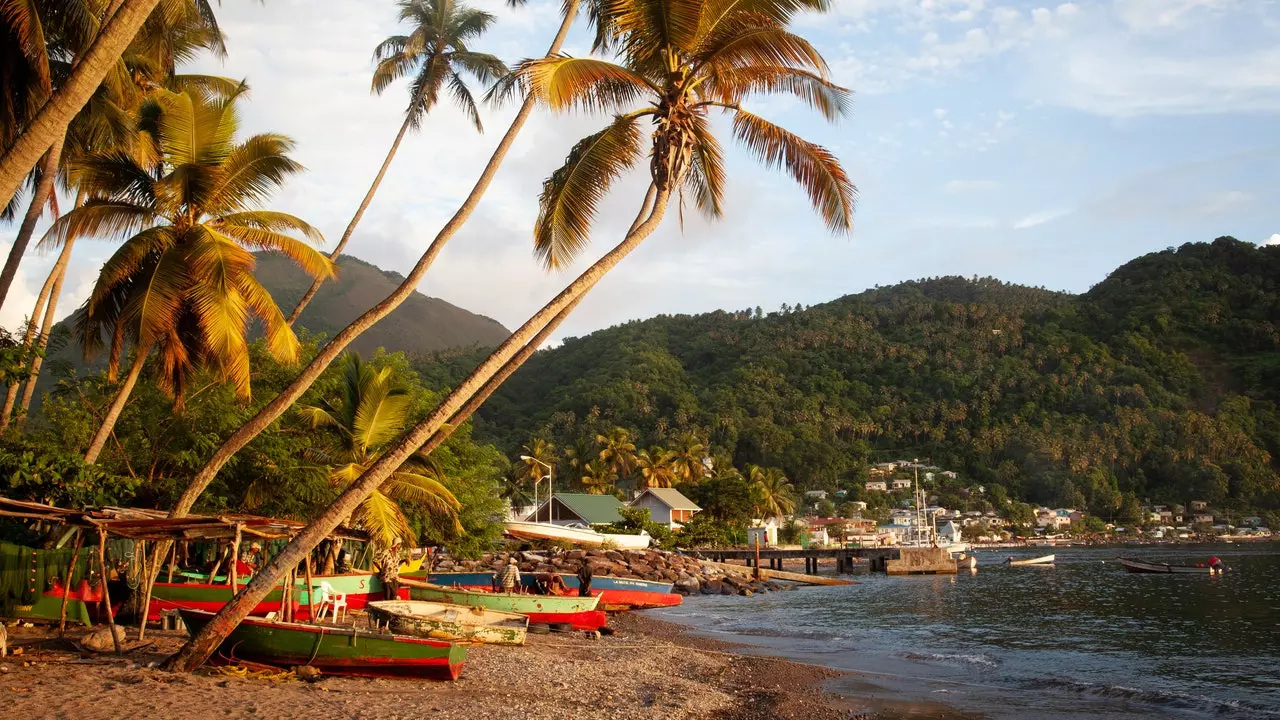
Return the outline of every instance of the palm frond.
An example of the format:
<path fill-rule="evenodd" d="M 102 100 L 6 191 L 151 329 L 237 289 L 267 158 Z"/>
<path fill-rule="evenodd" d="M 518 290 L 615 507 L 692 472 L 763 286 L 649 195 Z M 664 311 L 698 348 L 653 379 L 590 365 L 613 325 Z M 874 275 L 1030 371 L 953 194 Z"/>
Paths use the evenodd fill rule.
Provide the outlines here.
<path fill-rule="evenodd" d="M 618 117 L 606 128 L 581 140 L 572 148 L 564 165 L 553 173 L 544 183 L 539 200 L 539 215 L 535 224 L 535 253 L 548 268 L 560 267 L 570 262 L 588 244 L 590 228 L 599 204 L 613 182 L 641 158 L 641 134 L 635 114 Z"/>
<path fill-rule="evenodd" d="M 38 242 L 37 248 L 59 248 L 69 239 L 78 239 L 84 237 L 116 237 L 138 233 L 156 220 L 156 216 L 146 207 L 125 202 L 90 200 L 84 205 L 64 215 L 54 222 Z"/>
<path fill-rule="evenodd" d="M 239 211 L 264 201 L 280 188 L 289 177 L 304 170 L 303 166 L 286 155 L 295 148 L 293 140 L 285 136 L 277 134 L 260 134 L 251 137 L 231 149 L 221 167 L 220 181 L 208 198 L 208 212 L 219 213 Z"/>
<path fill-rule="evenodd" d="M 812 70 L 824 78 L 829 71 L 826 61 L 808 41 L 765 18 L 748 18 L 735 23 L 706 39 L 696 54 L 696 68 L 700 71 L 703 66 L 721 72 L 734 68 L 771 67 L 781 66 Z"/>
<path fill-rule="evenodd" d="M 268 352 L 277 360 L 285 364 L 292 364 L 297 362 L 300 344 L 294 332 L 270 293 L 264 288 L 252 274 L 240 273 L 234 277 L 236 289 L 243 298 L 250 311 L 264 323 Z"/>
<path fill-rule="evenodd" d="M 414 534 L 406 518 L 397 504 L 381 492 L 375 490 L 370 496 L 360 503 L 352 514 L 352 521 L 370 535 L 375 545 L 387 547 L 393 544 L 395 539 L 412 539 Z"/>
<path fill-rule="evenodd" d="M 268 230 L 213 221 L 208 226 L 232 237 L 255 249 L 275 251 L 287 256 L 301 267 L 310 277 L 329 279 L 335 277 L 335 265 L 328 257 L 309 245 L 292 237 Z"/>
<path fill-rule="evenodd" d="M 335 418 L 324 408 L 307 405 L 296 405 L 293 410 L 312 428 L 331 427 L 335 427 L 339 425 L 339 421 Z"/>
<path fill-rule="evenodd" d="M 483 124 L 476 104 L 470 90 L 460 76 L 456 72 L 450 74 L 449 85 L 451 94 L 455 102 L 464 112 L 474 125 L 477 131 L 483 132 Z"/>
<path fill-rule="evenodd" d="M 362 447 L 374 450 L 398 436 L 402 430 L 411 399 L 406 390 L 393 385 L 389 373 L 381 373 L 360 387 L 360 399 L 355 411 L 352 425 L 353 439 Z"/>
<path fill-rule="evenodd" d="M 242 226 L 278 232 L 286 232 L 293 231 L 300 232 L 317 244 L 321 244 L 325 241 L 321 232 L 313 226 L 292 214 L 277 211 L 263 210 L 250 210 L 241 212 L 223 214 L 216 221 L 230 226 Z"/>
<path fill-rule="evenodd" d="M 827 119 L 833 121 L 847 115 L 851 108 L 849 91 L 809 71 L 782 66 L 752 66 L 744 68 L 731 68 L 713 74 L 704 87 L 709 98 L 723 104 L 735 105 L 755 94 L 789 94 L 801 100 L 805 105 L 818 111 Z"/>
<path fill-rule="evenodd" d="M 743 145 L 769 167 L 783 168 L 799 183 L 809 196 L 811 203 L 833 232 L 843 233 L 851 230 L 856 190 L 837 159 L 829 151 L 759 117 L 744 110 L 736 110 L 733 123 L 733 134 Z"/>
<path fill-rule="evenodd" d="M 694 141 L 689 169 L 685 179 L 685 186 L 692 192 L 699 210 L 709 219 L 720 219 L 723 215 L 722 201 L 724 193 L 725 180 L 722 151 L 704 115 L 696 114 L 692 116 L 691 128 Z"/>
<path fill-rule="evenodd" d="M 589 112 L 596 112 L 631 109 L 639 99 L 658 90 L 647 79 L 618 64 L 592 58 L 577 58 L 562 55 L 523 62 L 519 71 L 525 76 L 529 92 L 554 110 L 578 109 Z"/>

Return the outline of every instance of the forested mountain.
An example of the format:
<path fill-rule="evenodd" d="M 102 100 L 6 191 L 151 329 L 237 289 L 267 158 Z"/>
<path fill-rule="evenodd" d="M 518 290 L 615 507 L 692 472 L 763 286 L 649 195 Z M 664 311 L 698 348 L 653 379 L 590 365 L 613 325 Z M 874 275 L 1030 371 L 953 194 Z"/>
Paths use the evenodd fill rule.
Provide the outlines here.
<path fill-rule="evenodd" d="M 536 354 L 481 410 L 477 433 L 511 452 L 537 438 L 565 448 L 616 426 L 630 429 L 638 447 L 667 443 L 690 431 L 732 463 L 781 467 L 800 490 L 859 486 L 870 462 L 917 457 L 957 471 L 971 483 L 999 484 L 1023 500 L 1088 507 L 1103 516 L 1116 510 L 1127 493 L 1161 503 L 1203 498 L 1225 509 L 1280 508 L 1277 468 L 1280 455 L 1280 247 L 1256 247 L 1227 237 L 1136 258 L 1083 295 L 1073 296 L 982 279 L 943 277 L 879 288 L 811 307 L 658 317 L 603 330 Z M 465 352 L 422 367 L 424 375 L 445 383 L 475 358 Z"/>

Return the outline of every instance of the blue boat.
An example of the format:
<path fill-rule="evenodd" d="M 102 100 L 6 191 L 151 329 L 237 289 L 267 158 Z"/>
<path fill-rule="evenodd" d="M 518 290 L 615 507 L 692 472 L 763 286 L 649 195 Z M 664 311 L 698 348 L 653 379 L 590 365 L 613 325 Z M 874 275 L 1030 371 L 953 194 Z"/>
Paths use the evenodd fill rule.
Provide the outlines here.
<path fill-rule="evenodd" d="M 614 610 L 624 610 L 674 606 L 681 604 L 682 596 L 672 593 L 672 583 L 608 576 L 594 576 L 591 581 L 591 595 L 600 597 L 601 609 Z M 460 587 L 473 590 L 492 590 L 495 576 L 494 572 L 447 572 L 429 573 L 419 571 L 404 574 L 405 577 L 421 579 L 436 585 Z M 575 574 L 558 573 L 572 594 L 576 594 L 580 584 Z M 536 573 L 524 572 L 521 576 L 522 586 L 527 590 L 533 590 Z"/>

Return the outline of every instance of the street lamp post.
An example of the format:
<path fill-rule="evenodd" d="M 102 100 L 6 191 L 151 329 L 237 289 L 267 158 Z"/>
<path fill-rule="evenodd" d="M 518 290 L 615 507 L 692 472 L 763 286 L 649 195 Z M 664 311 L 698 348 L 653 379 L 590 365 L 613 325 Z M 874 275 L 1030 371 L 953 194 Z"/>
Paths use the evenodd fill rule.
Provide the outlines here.
<path fill-rule="evenodd" d="M 526 455 L 521 455 L 519 458 L 527 462 L 533 462 L 547 469 L 547 474 L 535 480 L 534 497 L 534 504 L 535 508 L 534 517 L 534 523 L 538 522 L 537 486 L 545 476 L 548 483 L 548 502 L 553 495 L 551 486 L 552 470 L 552 466 L 536 458 Z M 548 520 L 550 523 L 550 514 L 551 510 L 549 506 Z"/>

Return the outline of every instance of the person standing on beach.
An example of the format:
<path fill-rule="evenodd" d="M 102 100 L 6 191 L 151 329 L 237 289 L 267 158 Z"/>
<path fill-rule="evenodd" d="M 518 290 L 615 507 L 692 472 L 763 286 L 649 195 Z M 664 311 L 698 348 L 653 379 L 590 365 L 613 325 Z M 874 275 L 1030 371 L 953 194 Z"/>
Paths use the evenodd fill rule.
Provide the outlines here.
<path fill-rule="evenodd" d="M 379 567 L 379 575 L 384 587 L 384 597 L 388 600 L 398 599 L 399 584 L 400 546 L 400 541 L 396 538 L 390 547 L 382 551 L 378 556 L 377 563 Z"/>
<path fill-rule="evenodd" d="M 579 582 L 579 586 L 578 593 L 580 597 L 588 597 L 590 594 L 590 587 L 593 577 L 592 571 L 588 563 L 584 559 L 577 573 L 577 578 Z"/>
<path fill-rule="evenodd" d="M 515 558 L 510 557 L 507 565 L 503 570 L 498 579 L 498 584 L 504 593 L 512 593 L 521 583 L 519 568 Z"/>

